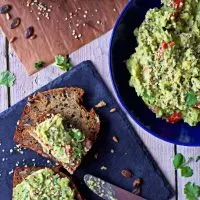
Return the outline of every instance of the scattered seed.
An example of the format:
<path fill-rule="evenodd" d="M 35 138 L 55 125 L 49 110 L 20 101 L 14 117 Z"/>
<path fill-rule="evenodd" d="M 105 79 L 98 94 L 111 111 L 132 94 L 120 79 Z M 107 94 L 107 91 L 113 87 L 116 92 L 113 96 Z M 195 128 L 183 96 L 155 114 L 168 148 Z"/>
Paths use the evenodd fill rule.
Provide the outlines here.
<path fill-rule="evenodd" d="M 100 169 L 103 171 L 106 171 L 107 169 L 107 167 L 106 166 L 102 166 Z"/>
<path fill-rule="evenodd" d="M 26 39 L 29 39 L 32 35 L 33 37 L 34 32 L 34 28 L 31 26 L 29 27 L 25 30 L 25 31 L 24 35 Z"/>
<path fill-rule="evenodd" d="M 0 14 L 5 14 L 9 12 L 12 8 L 12 6 L 7 4 L 8 5 L 4 5 L 0 7 Z"/>
<path fill-rule="evenodd" d="M 112 108 L 110 111 L 111 113 L 116 112 L 116 108 Z"/>
<path fill-rule="evenodd" d="M 97 152 L 94 156 L 95 160 L 96 159 L 98 158 L 98 154 Z"/>
<path fill-rule="evenodd" d="M 20 25 L 21 21 L 22 20 L 18 17 L 14 18 L 11 24 L 11 29 L 15 29 L 16 28 Z"/>
<path fill-rule="evenodd" d="M 17 38 L 18 37 L 13 37 L 8 41 L 11 43 L 13 43 Z"/>
<path fill-rule="evenodd" d="M 10 20 L 11 19 L 11 15 L 8 13 L 6 13 L 6 20 Z"/>
<path fill-rule="evenodd" d="M 31 36 L 30 39 L 33 40 L 38 36 L 35 34 Z"/>
<path fill-rule="evenodd" d="M 106 106 L 107 105 L 105 101 L 101 100 L 103 101 L 101 101 L 97 104 L 94 106 L 97 108 L 101 108 Z"/>
<path fill-rule="evenodd" d="M 139 178 L 135 180 L 134 179 L 133 186 L 140 186 L 142 184 L 142 180 Z"/>
<path fill-rule="evenodd" d="M 140 195 L 141 193 L 141 188 L 134 188 L 132 192 L 132 193 L 136 195 Z"/>
<path fill-rule="evenodd" d="M 113 136 L 113 141 L 117 143 L 119 143 L 119 138 L 117 136 Z"/>
<path fill-rule="evenodd" d="M 129 178 L 133 177 L 132 176 L 132 172 L 130 170 L 124 169 L 126 170 L 122 170 L 121 173 L 124 177 Z"/>

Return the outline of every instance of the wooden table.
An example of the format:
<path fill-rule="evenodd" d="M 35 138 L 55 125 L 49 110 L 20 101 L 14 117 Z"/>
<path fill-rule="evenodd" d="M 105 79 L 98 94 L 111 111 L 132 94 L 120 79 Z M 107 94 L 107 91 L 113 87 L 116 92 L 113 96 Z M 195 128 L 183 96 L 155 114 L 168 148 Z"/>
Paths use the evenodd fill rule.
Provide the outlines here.
<path fill-rule="evenodd" d="M 19 101 L 37 89 L 46 84 L 57 77 L 63 73 L 57 67 L 53 66 L 48 67 L 37 73 L 29 77 L 26 73 L 22 65 L 17 58 L 14 53 L 8 42 L 0 31 L 0 72 L 4 70 L 9 70 L 16 75 L 16 81 L 13 87 L 10 88 L 0 87 L 0 112 L 6 109 Z M 181 200 L 185 199 L 183 191 L 185 183 L 189 181 L 193 181 L 200 184 L 200 174 L 199 172 L 200 168 L 198 163 L 192 163 L 191 166 L 194 170 L 194 176 L 191 178 L 182 178 L 174 169 L 171 161 L 175 153 L 179 152 L 183 153 L 186 157 L 195 156 L 200 154 L 200 148 L 190 148 L 172 145 L 162 141 L 150 135 L 140 128 L 132 121 L 131 121 L 135 129 L 146 145 L 163 172 L 173 187 L 176 191 L 176 195 L 173 199 Z M 111 36 L 111 31 L 106 34 L 83 47 L 69 56 L 73 59 L 72 60 L 73 64 L 77 64 L 85 60 L 92 60 L 101 75 L 109 88 L 115 96 L 113 88 L 111 82 L 109 72 L 109 64 L 108 59 L 110 38 Z"/>

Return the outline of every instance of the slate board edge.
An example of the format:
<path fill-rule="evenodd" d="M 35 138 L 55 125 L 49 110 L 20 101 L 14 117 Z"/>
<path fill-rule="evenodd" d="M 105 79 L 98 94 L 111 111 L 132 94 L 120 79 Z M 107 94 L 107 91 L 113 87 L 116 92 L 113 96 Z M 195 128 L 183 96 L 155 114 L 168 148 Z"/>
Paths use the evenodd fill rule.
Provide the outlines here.
<path fill-rule="evenodd" d="M 173 189 L 165 177 L 155 161 L 152 156 L 149 152 L 147 148 L 142 141 L 132 126 L 131 126 L 129 121 L 125 115 L 124 110 L 123 112 L 120 106 L 117 112 L 119 113 L 126 124 L 131 133 L 132 131 L 131 137 L 135 137 L 135 138 L 142 148 L 145 154 L 145 155 L 151 163 L 154 169 L 161 178 L 163 181 L 166 188 L 168 189 L 169 193 L 169 199 L 173 197 L 175 194 L 174 190 Z M 92 71 L 94 76 L 99 80 L 108 92 L 109 96 L 109 100 L 112 104 L 116 104 L 119 105 L 116 101 L 114 97 L 112 99 L 112 95 L 111 93 L 107 87 L 103 80 L 95 68 L 92 62 L 93 61 L 88 60 L 81 63 L 68 72 L 65 73 L 50 82 L 50 83 L 59 79 L 63 79 L 61 78 L 66 76 L 66 77 L 70 76 L 73 71 L 78 70 L 82 67 L 82 63 L 83 64 L 87 65 L 85 67 L 91 68 Z M 44 91 L 44 89 L 49 83 L 47 83 L 47 84 L 40 88 L 23 99 L 19 102 L 10 107 L 6 110 L 1 113 L 0 114 L 0 119 L 4 118 L 5 116 L 9 114 L 10 111 L 14 108 L 20 104 L 25 102 L 29 96 L 40 91 Z"/>

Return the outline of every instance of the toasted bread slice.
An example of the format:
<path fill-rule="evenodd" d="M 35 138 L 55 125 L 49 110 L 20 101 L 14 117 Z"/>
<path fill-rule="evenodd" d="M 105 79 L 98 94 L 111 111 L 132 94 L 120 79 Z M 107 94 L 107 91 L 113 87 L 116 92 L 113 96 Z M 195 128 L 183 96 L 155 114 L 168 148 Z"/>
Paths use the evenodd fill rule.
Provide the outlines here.
<path fill-rule="evenodd" d="M 60 163 L 51 155 L 47 154 L 43 151 L 42 147 L 35 138 L 31 136 L 34 132 L 37 125 L 38 124 L 44 121 L 49 114 L 61 114 L 65 118 L 66 124 L 71 125 L 71 126 L 80 130 L 85 134 L 86 138 L 84 142 L 84 146 L 89 150 L 93 145 L 99 132 L 100 128 L 100 121 L 98 116 L 93 109 L 87 111 L 82 105 L 82 97 L 84 93 L 84 90 L 79 88 L 61 88 L 57 89 L 54 89 L 39 93 L 36 94 L 28 98 L 28 102 L 24 109 L 21 119 L 18 122 L 16 131 L 13 139 L 23 147 L 29 148 L 36 152 L 57 162 L 64 167 L 64 163 Z M 69 173 L 73 174 L 73 173 L 77 168 L 80 164 L 79 162 L 74 166 L 65 166 Z"/>
<path fill-rule="evenodd" d="M 23 180 L 34 172 L 38 171 L 39 170 L 43 168 L 39 167 L 28 167 L 26 168 L 17 168 L 14 170 L 13 179 L 13 188 L 14 188 L 23 181 Z M 57 168 L 48 168 L 54 171 L 54 173 L 58 174 L 61 178 L 68 177 L 66 178 L 70 179 L 70 189 L 71 187 L 74 191 L 75 195 L 75 199 L 78 200 L 83 200 L 82 196 L 81 195 L 77 189 L 75 185 L 72 181 L 70 177 L 69 177 L 64 173 L 62 172 L 60 167 L 55 167 Z"/>

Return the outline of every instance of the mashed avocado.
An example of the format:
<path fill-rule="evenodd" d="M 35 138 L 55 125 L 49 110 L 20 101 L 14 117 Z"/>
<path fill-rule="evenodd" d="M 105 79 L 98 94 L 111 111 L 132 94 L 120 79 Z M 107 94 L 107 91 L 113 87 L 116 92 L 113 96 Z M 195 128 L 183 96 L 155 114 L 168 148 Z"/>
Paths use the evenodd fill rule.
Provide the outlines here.
<path fill-rule="evenodd" d="M 162 8 L 155 8 L 148 11 L 145 19 L 141 26 L 134 31 L 138 44 L 136 51 L 127 62 L 128 69 L 131 75 L 130 86 L 134 87 L 137 93 L 154 113 L 155 112 L 157 117 L 165 118 L 169 123 L 175 123 L 182 119 L 191 126 L 195 126 L 200 120 L 200 0 L 164 0 Z"/>
<path fill-rule="evenodd" d="M 43 149 L 47 154 L 51 154 L 56 160 L 63 163 L 64 164 L 68 164 L 72 166 L 73 167 L 74 166 L 81 161 L 82 156 L 86 153 L 84 149 L 83 143 L 85 139 L 85 136 L 80 130 L 72 128 L 66 130 L 63 124 L 63 118 L 60 114 L 56 114 L 58 115 L 55 115 L 51 118 L 46 120 L 38 125 L 34 134 L 33 135 L 41 145 Z"/>
<path fill-rule="evenodd" d="M 13 193 L 13 200 L 49 200 L 47 199 L 56 200 L 75 200 L 74 193 L 74 191 L 70 188 L 69 183 L 70 182 L 68 178 L 61 178 L 51 170 L 49 169 L 42 169 L 35 172 L 34 172 L 14 188 Z"/>

